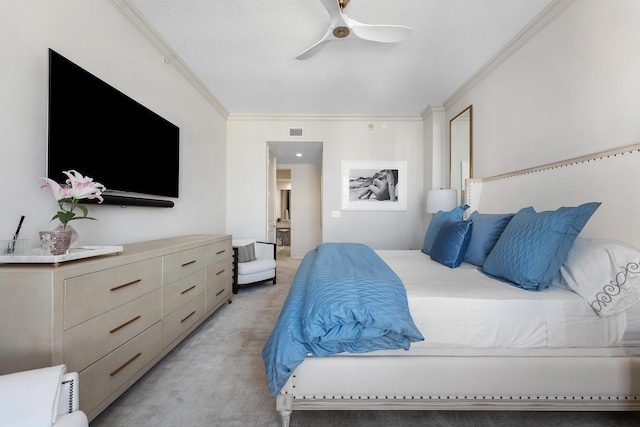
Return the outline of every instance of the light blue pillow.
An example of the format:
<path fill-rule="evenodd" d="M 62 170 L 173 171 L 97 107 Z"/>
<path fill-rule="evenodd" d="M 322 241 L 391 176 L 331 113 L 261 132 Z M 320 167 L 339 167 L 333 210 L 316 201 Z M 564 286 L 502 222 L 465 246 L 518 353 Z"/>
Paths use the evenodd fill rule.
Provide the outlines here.
<path fill-rule="evenodd" d="M 479 270 L 491 277 L 508 282 L 527 290 L 544 290 L 558 274 L 577 236 L 601 203 L 593 202 L 574 207 L 562 207 L 556 210 L 537 213 L 531 208 L 525 208 L 516 213 L 507 226 Z"/>
<path fill-rule="evenodd" d="M 430 258 L 448 267 L 453 268 L 460 266 L 464 257 L 472 232 L 473 224 L 469 221 L 455 221 L 447 220 L 440 228 L 433 243 L 431 250 Z"/>
<path fill-rule="evenodd" d="M 513 213 L 507 214 L 484 214 L 474 211 L 470 216 L 469 220 L 473 222 L 473 229 L 471 233 L 471 237 L 463 261 L 469 263 L 479 266 L 482 266 L 486 258 L 493 248 L 505 228 L 514 215 Z"/>
<path fill-rule="evenodd" d="M 464 212 L 469 206 L 467 205 L 461 205 L 449 211 L 439 211 L 433 216 L 425 234 L 422 252 L 426 254 L 430 254 L 431 248 L 438 232 L 440 228 L 447 220 L 456 221 L 462 220 Z"/>

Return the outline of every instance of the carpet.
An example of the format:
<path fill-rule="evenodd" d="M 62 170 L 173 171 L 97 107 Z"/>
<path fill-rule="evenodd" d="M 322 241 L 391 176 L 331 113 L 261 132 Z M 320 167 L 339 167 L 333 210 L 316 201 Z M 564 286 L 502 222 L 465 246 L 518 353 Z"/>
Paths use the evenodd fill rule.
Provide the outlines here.
<path fill-rule="evenodd" d="M 241 288 L 231 304 L 226 304 L 209 318 L 153 368 L 90 423 L 90 427 L 134 426 L 139 427 L 197 427 L 201 426 L 240 427 L 280 427 L 280 417 L 268 392 L 261 351 L 276 321 L 300 260 L 292 260 L 279 251 L 277 258 L 277 285 L 265 284 Z M 640 426 L 640 413 L 624 412 L 544 412 L 476 411 L 293 411 L 290 427 L 364 426 L 368 427 L 413 426 L 470 427 L 492 426 L 501 427 L 534 427 L 552 425 L 556 427 Z"/>

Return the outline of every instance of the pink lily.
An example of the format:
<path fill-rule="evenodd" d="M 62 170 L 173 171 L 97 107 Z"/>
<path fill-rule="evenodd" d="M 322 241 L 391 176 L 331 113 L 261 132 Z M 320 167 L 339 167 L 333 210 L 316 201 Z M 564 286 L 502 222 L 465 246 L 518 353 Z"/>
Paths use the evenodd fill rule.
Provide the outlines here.
<path fill-rule="evenodd" d="M 45 183 L 40 185 L 40 188 L 50 188 L 57 202 L 58 201 L 70 197 L 70 192 L 68 188 L 61 187 L 58 183 L 48 178 L 40 177 L 41 180 L 45 181 Z"/>
<path fill-rule="evenodd" d="M 102 194 L 106 189 L 104 185 L 94 182 L 92 178 L 83 176 L 78 172 L 73 170 L 63 172 L 68 178 L 65 186 L 61 186 L 56 182 L 48 178 L 43 177 L 39 178 L 45 182 L 39 188 L 50 188 L 59 206 L 59 211 L 53 216 L 52 221 L 58 219 L 65 229 L 70 220 L 84 219 L 96 220 L 88 216 L 88 208 L 78 203 L 82 199 L 97 199 L 101 204 L 103 201 Z M 74 211 L 77 207 L 81 212 L 82 216 L 77 215 Z M 68 209 L 65 208 L 65 204 L 69 205 Z"/>
<path fill-rule="evenodd" d="M 92 178 L 83 176 L 78 172 L 74 170 L 62 172 L 68 176 L 67 183 L 71 188 L 70 196 L 78 200 L 86 198 L 91 199 L 98 199 L 101 203 L 103 200 L 101 194 L 105 189 L 104 185 L 98 183 L 94 183 Z"/>

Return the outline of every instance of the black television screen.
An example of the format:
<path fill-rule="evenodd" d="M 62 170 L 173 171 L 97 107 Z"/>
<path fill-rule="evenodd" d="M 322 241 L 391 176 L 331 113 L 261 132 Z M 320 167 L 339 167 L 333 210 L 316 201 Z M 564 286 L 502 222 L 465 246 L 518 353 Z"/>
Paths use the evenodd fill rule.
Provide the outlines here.
<path fill-rule="evenodd" d="M 49 98 L 47 176 L 61 184 L 67 177 L 61 172 L 73 169 L 105 185 L 108 195 L 111 191 L 178 198 L 179 188 L 179 128 L 142 105 L 54 51 L 49 49 Z M 127 204 L 120 196 L 117 204 Z"/>

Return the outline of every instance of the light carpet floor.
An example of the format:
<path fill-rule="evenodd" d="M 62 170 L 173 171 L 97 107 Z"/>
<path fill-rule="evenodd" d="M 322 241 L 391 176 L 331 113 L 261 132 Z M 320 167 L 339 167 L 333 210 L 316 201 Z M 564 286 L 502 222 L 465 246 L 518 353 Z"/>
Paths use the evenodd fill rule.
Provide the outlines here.
<path fill-rule="evenodd" d="M 231 304 L 224 305 L 117 400 L 90 423 L 90 427 L 134 426 L 139 427 L 190 427 L 209 426 L 280 427 L 280 416 L 275 410 L 275 401 L 269 396 L 261 355 L 262 348 L 277 318 L 300 260 L 288 259 L 288 246 L 278 251 L 278 283 L 241 288 Z M 466 427 L 503 426 L 535 427 L 542 426 L 569 427 L 640 426 L 640 412 L 520 412 L 498 411 L 293 411 L 290 427 L 364 426 L 368 427 L 417 426 Z"/>

